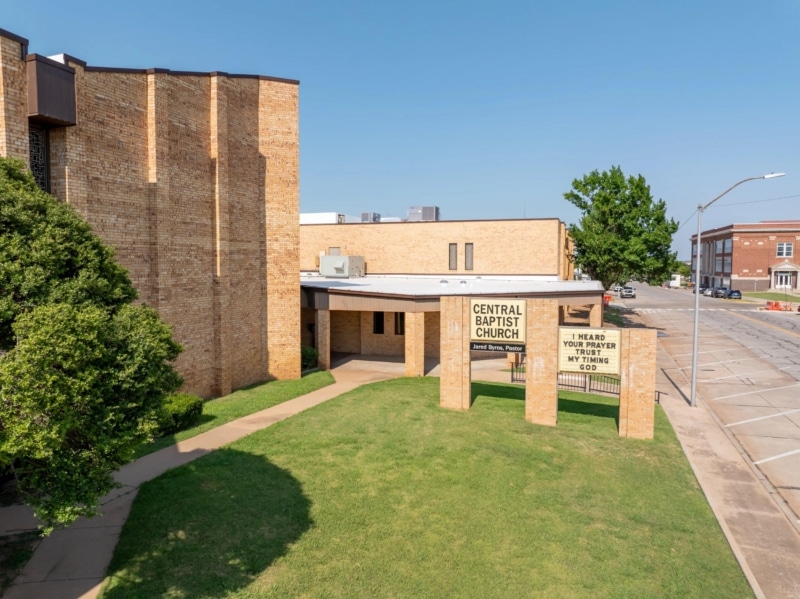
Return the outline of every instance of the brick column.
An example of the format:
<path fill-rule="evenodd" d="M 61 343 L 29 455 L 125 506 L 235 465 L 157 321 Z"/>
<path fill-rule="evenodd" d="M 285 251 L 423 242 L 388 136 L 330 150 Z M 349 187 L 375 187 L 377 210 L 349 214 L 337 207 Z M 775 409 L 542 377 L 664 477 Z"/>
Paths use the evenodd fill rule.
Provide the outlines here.
<path fill-rule="evenodd" d="M 215 394 L 222 396 L 230 393 L 232 389 L 232 349 L 231 345 L 232 329 L 230 302 L 231 289 L 230 264 L 230 214 L 228 129 L 227 78 L 215 74 L 211 79 L 210 134 L 210 153 L 213 167 L 214 201 L 212 218 L 213 234 L 213 321 L 214 356 L 213 361 Z"/>
<path fill-rule="evenodd" d="M 11 38 L 0 35 L 0 156 L 18 158 L 29 164 L 28 110 L 27 103 L 27 68 L 24 55 L 27 51 L 27 40 L 17 37 Z"/>
<path fill-rule="evenodd" d="M 424 376 L 425 355 L 425 312 L 419 312 L 413 313 L 405 312 L 405 375 L 411 377 Z"/>
<path fill-rule="evenodd" d="M 440 407 L 461 410 L 468 410 L 471 405 L 471 367 L 469 347 L 469 298 L 463 297 L 441 297 L 440 304 L 440 365 L 441 369 L 440 390 Z"/>
<path fill-rule="evenodd" d="M 603 324 L 603 308 L 602 297 L 600 304 L 594 304 L 590 306 L 589 319 L 589 326 L 595 328 L 602 328 Z"/>
<path fill-rule="evenodd" d="M 264 162 L 264 205 L 266 281 L 266 378 L 291 379 L 300 377 L 300 283 L 298 274 L 300 270 L 299 250 L 299 155 L 298 86 L 263 78 L 259 79 L 259 150 Z"/>
<path fill-rule="evenodd" d="M 316 311 L 315 316 L 315 341 L 316 347 L 319 353 L 318 360 L 318 367 L 323 370 L 329 370 L 331 365 L 330 348 L 331 344 L 330 339 L 330 311 L 321 309 Z"/>
<path fill-rule="evenodd" d="M 526 420 L 533 423 L 553 426 L 557 425 L 558 409 L 558 395 L 557 382 L 558 366 L 557 362 L 559 309 L 558 300 L 538 299 L 528 299 L 526 303 L 527 311 L 526 352 L 526 387 L 525 414 Z"/>
<path fill-rule="evenodd" d="M 654 405 L 656 369 L 656 329 L 622 329 L 621 334 L 620 379 L 620 401 L 619 436 L 643 439 L 652 439 L 654 432 Z"/>

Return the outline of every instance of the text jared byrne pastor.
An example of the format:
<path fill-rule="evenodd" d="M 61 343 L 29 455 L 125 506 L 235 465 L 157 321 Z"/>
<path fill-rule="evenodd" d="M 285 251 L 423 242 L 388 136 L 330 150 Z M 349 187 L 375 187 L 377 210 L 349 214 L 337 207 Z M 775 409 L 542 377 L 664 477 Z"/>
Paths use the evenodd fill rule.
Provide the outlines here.
<path fill-rule="evenodd" d="M 474 333 L 476 338 L 500 340 L 521 340 L 520 322 L 522 315 L 520 306 L 514 305 L 474 304 L 473 310 L 476 328 Z"/>

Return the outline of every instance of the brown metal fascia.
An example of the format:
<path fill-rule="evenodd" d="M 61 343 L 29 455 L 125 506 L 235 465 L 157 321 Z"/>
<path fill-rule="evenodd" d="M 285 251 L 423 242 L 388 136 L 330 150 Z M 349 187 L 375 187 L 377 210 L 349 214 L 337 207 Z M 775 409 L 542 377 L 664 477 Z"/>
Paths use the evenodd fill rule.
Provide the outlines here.
<path fill-rule="evenodd" d="M 76 70 L 70 66 L 45 56 L 34 53 L 26 55 L 26 62 L 39 62 L 44 63 L 48 65 L 62 70 L 74 75 Z"/>
<path fill-rule="evenodd" d="M 21 48 L 21 60 L 25 60 L 28 53 L 29 40 L 4 29 L 0 28 L 0 37 L 4 37 L 20 44 Z"/>
<path fill-rule="evenodd" d="M 583 292 L 540 292 L 518 293 L 488 293 L 472 294 L 468 293 L 452 294 L 417 295 L 399 294 L 366 292 L 338 289 L 334 291 L 329 289 L 328 293 L 332 295 L 347 295 L 371 298 L 385 298 L 411 300 L 440 300 L 441 297 L 459 296 L 468 297 L 477 297 L 528 298 L 550 298 L 555 299 L 568 298 L 577 301 L 582 301 L 585 299 L 595 299 L 598 297 L 602 300 L 605 291 Z"/>
<path fill-rule="evenodd" d="M 402 221 L 380 222 L 361 222 L 339 223 L 312 223 L 302 224 L 303 227 L 324 226 L 355 226 L 378 225 L 382 226 L 399 225 L 433 225 L 445 223 L 475 223 L 487 222 L 492 223 L 515 222 L 544 221 L 553 221 L 564 224 L 560 219 L 551 217 L 546 218 L 490 219 L 468 219 L 428 221 Z M 278 78 L 269 78 L 261 76 L 263 78 L 273 80 L 279 80 Z M 291 83 L 294 82 L 291 80 L 280 80 Z"/>

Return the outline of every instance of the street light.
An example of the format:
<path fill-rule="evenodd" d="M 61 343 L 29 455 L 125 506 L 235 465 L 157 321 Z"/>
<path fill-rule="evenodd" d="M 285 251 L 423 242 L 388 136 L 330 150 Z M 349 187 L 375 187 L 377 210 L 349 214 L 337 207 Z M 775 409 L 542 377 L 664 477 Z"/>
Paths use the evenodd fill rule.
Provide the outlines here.
<path fill-rule="evenodd" d="M 702 213 L 714 203 L 738 186 L 746 182 L 759 179 L 770 179 L 785 176 L 786 173 L 772 173 L 761 176 L 746 178 L 736 183 L 719 195 L 705 205 L 699 204 L 697 209 L 698 219 L 697 217 L 696 256 L 694 283 L 695 300 L 694 309 L 694 320 L 691 385 L 691 407 L 696 407 L 697 403 L 696 398 L 698 349 L 699 317 L 699 287 L 701 255 L 702 251 L 701 240 L 701 219 Z"/>

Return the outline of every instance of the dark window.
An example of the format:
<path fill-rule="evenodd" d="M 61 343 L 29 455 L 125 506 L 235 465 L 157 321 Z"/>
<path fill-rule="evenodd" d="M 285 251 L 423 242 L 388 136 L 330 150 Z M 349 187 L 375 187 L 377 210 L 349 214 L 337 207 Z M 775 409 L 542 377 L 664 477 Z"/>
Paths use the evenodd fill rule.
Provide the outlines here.
<path fill-rule="evenodd" d="M 31 124 L 29 126 L 29 147 L 30 165 L 32 173 L 37 184 L 41 189 L 49 193 L 50 191 L 50 169 L 49 165 L 50 161 L 49 138 L 47 129 Z"/>
<path fill-rule="evenodd" d="M 457 243 L 449 243 L 449 270 L 457 270 Z"/>
<path fill-rule="evenodd" d="M 781 242 L 777 244 L 777 257 L 793 257 L 793 242 Z"/>
<path fill-rule="evenodd" d="M 465 270 L 473 270 L 473 243 L 465 243 Z"/>
<path fill-rule="evenodd" d="M 395 335 L 405 335 L 405 312 L 395 312 L 394 319 L 394 327 Z"/>
<path fill-rule="evenodd" d="M 384 312 L 373 312 L 373 334 L 384 334 Z"/>

